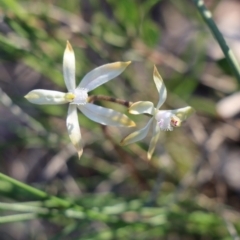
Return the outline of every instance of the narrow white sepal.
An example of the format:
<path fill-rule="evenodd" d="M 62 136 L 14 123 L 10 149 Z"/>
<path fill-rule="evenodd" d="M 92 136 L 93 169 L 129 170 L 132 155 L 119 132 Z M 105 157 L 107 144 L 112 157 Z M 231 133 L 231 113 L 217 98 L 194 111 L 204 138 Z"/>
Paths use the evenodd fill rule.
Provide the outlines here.
<path fill-rule="evenodd" d="M 78 105 L 79 110 L 90 119 L 101 124 L 105 125 L 123 127 L 131 127 L 135 126 L 135 123 L 126 116 L 126 115 L 116 111 L 89 103 L 84 104 L 86 105 Z"/>
<path fill-rule="evenodd" d="M 30 102 L 36 104 L 43 105 L 52 104 L 54 105 L 59 104 L 63 104 L 69 102 L 66 98 L 66 93 L 61 92 L 57 91 L 48 90 L 40 89 L 30 91 L 27 95 L 23 96 Z"/>
<path fill-rule="evenodd" d="M 72 105 L 70 104 L 68 109 L 68 113 L 66 121 L 66 124 L 70 140 L 77 150 L 79 158 L 81 157 L 83 150 L 83 146 L 80 129 L 77 112 L 77 108 L 76 105 Z"/>
<path fill-rule="evenodd" d="M 103 65 L 94 69 L 87 74 L 85 76 L 80 83 L 78 87 L 79 88 L 85 88 L 89 90 L 87 91 L 90 91 L 107 82 L 118 76 L 118 75 L 122 73 L 131 62 L 130 61 L 128 62 L 117 62 Z"/>
<path fill-rule="evenodd" d="M 148 101 L 138 101 L 140 102 L 136 102 L 131 105 L 129 109 L 129 113 L 134 114 L 142 114 L 146 113 L 147 114 L 154 115 L 154 106 L 152 102 Z"/>
<path fill-rule="evenodd" d="M 135 142 L 139 141 L 146 137 L 149 131 L 149 129 L 154 118 L 151 118 L 145 127 L 139 130 L 132 133 L 127 136 L 120 142 L 122 146 L 126 145 L 131 144 Z"/>
<path fill-rule="evenodd" d="M 63 68 L 64 78 L 65 84 L 69 92 L 73 92 L 74 91 L 76 87 L 75 80 L 75 57 L 73 49 L 68 40 L 67 43 L 66 48 L 64 52 L 63 63 Z"/>
<path fill-rule="evenodd" d="M 155 84 L 159 94 L 159 100 L 157 104 L 156 108 L 159 109 L 165 101 L 167 97 L 167 90 L 164 84 L 163 80 L 158 71 L 156 67 L 157 66 L 154 66 L 153 77 Z"/>
<path fill-rule="evenodd" d="M 186 119 L 192 115 L 195 111 L 195 109 L 190 106 L 188 106 L 186 107 L 181 108 L 174 110 L 172 110 L 173 115 L 174 114 L 182 121 L 186 120 Z"/>
<path fill-rule="evenodd" d="M 153 128 L 153 133 L 150 143 L 147 155 L 148 160 L 150 160 L 152 157 L 152 155 L 156 147 L 156 145 L 160 135 L 160 129 L 156 121 L 154 121 Z"/>

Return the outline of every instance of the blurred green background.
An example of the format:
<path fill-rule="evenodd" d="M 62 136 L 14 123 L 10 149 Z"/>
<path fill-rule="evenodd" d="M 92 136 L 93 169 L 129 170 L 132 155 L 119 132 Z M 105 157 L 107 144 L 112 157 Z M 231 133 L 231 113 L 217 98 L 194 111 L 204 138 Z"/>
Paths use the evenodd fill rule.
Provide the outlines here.
<path fill-rule="evenodd" d="M 0 0 L 0 166 L 1 172 L 11 177 L 73 204 L 67 206 L 53 205 L 50 198 L 43 199 L 12 183 L 0 178 L 0 239 L 26 240 L 87 239 L 184 239 L 188 240 L 231 239 L 239 240 L 240 226 L 240 165 L 239 104 L 240 100 L 238 84 L 219 47 L 191 1 L 157 0 L 120 0 L 26 1 Z M 162 132 L 152 161 L 147 161 L 147 151 L 151 135 L 138 143 L 123 147 L 119 145 L 120 140 L 135 129 L 104 127 L 88 119 L 79 112 L 81 130 L 85 145 L 83 154 L 80 160 L 70 142 L 65 123 L 67 112 L 67 105 L 39 106 L 30 103 L 22 97 L 34 89 L 44 89 L 66 91 L 62 73 L 62 59 L 67 39 L 72 43 L 76 58 L 76 79 L 78 84 L 86 73 L 98 66 L 115 61 L 132 61 L 131 65 L 116 79 L 92 91 L 91 95 L 101 94 L 131 101 L 158 101 L 158 94 L 153 81 L 153 65 L 156 65 L 168 89 L 168 97 L 162 109 L 173 109 L 189 105 L 195 108 L 196 113 L 184 123 L 182 127 L 170 132 Z M 240 57 L 240 2 L 232 0 L 209 0 L 205 2 L 220 29 L 239 61 Z M 147 116 L 128 116 L 136 122 L 138 128 L 145 125 L 148 120 Z M 97 104 L 109 107 L 128 114 L 125 108 L 112 103 L 98 102 Z"/>

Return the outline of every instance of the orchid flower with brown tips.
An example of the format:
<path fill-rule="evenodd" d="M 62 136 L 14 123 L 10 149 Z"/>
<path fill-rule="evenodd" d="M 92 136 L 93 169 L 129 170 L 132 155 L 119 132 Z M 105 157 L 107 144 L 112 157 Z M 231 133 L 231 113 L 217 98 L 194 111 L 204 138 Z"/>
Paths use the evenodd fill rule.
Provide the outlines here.
<path fill-rule="evenodd" d="M 149 160 L 150 160 L 155 149 L 158 140 L 160 135 L 160 131 L 172 131 L 174 127 L 179 127 L 184 120 L 188 117 L 194 112 L 193 108 L 189 106 L 181 108 L 174 110 L 159 110 L 159 109 L 165 101 L 167 96 L 167 91 L 165 86 L 163 80 L 158 72 L 156 67 L 154 65 L 153 77 L 155 84 L 159 94 L 159 100 L 157 104 L 156 109 L 153 103 L 148 101 L 141 101 L 133 103 L 128 110 L 132 114 L 146 114 L 152 116 L 145 127 L 141 129 L 130 134 L 121 141 L 121 144 L 124 145 L 130 144 L 141 140 L 146 137 L 150 129 L 151 125 L 153 125 L 153 135 L 151 139 L 149 148 L 147 156 Z"/>
<path fill-rule="evenodd" d="M 63 62 L 63 66 L 64 80 L 68 91 L 67 93 L 56 91 L 39 89 L 31 91 L 24 97 L 32 103 L 41 105 L 48 104 L 60 104 L 69 103 L 68 112 L 66 122 L 68 133 L 71 141 L 76 148 L 80 159 L 83 151 L 83 143 L 77 113 L 77 108 L 86 116 L 92 120 L 101 124 L 120 127 L 130 127 L 135 126 L 135 123 L 126 116 L 126 115 L 108 108 L 102 107 L 88 102 L 88 92 L 109 81 L 121 74 L 131 62 L 117 62 L 103 65 L 94 69 L 84 76 L 84 77 L 80 83 L 76 88 L 75 75 L 75 56 L 71 45 L 67 40 L 67 45 L 64 53 Z"/>

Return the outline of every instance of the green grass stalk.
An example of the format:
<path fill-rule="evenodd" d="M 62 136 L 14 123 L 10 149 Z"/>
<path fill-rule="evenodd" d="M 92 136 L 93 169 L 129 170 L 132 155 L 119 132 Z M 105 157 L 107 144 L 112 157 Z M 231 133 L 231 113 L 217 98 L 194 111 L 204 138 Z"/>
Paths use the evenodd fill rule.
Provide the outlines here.
<path fill-rule="evenodd" d="M 211 13 L 206 7 L 203 0 L 192 0 L 196 6 L 200 14 L 206 23 L 217 41 L 221 48 L 231 68 L 239 83 L 240 83 L 240 67 L 238 62 L 234 54 L 227 44 L 223 36 L 219 30 L 212 17 L 212 15 Z"/>

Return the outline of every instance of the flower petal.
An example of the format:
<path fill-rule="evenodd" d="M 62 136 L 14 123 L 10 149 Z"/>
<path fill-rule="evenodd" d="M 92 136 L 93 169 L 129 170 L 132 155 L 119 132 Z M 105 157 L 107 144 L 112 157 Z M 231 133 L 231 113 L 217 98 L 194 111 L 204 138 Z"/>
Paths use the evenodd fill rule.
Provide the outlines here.
<path fill-rule="evenodd" d="M 77 112 L 77 109 L 76 105 L 73 105 L 69 104 L 68 113 L 66 121 L 66 124 L 69 136 L 71 141 L 76 148 L 78 153 L 79 158 L 81 157 L 83 150 L 83 144 L 82 142 L 80 129 Z"/>
<path fill-rule="evenodd" d="M 156 107 L 158 110 L 165 101 L 167 96 L 167 91 L 162 78 L 159 73 L 155 65 L 154 67 L 153 76 L 155 84 L 159 94 L 159 100 L 157 105 Z"/>
<path fill-rule="evenodd" d="M 92 120 L 101 124 L 106 125 L 122 127 L 131 127 L 135 126 L 135 123 L 126 116 L 126 115 L 116 111 L 110 109 L 95 105 L 95 104 L 88 103 L 84 105 L 78 105 L 78 107 L 82 113 Z"/>
<path fill-rule="evenodd" d="M 122 146 L 130 144 L 141 140 L 146 137 L 146 136 L 148 132 L 152 122 L 154 118 L 151 118 L 145 127 L 141 129 L 130 134 L 121 141 L 120 143 Z"/>
<path fill-rule="evenodd" d="M 160 129 L 156 121 L 154 121 L 153 130 L 153 135 L 151 140 L 150 143 L 147 155 L 148 159 L 150 160 L 154 151 L 158 140 L 160 135 Z"/>
<path fill-rule="evenodd" d="M 66 48 L 64 52 L 63 62 L 63 66 L 64 80 L 67 88 L 69 92 L 73 92 L 76 87 L 75 82 L 75 57 L 73 49 L 68 40 L 67 43 Z"/>
<path fill-rule="evenodd" d="M 128 62 L 117 62 L 109 64 L 106 64 L 95 69 L 91 71 L 87 74 L 85 76 L 80 83 L 78 87 L 79 88 L 85 88 L 89 90 L 87 91 L 90 91 L 107 82 L 114 78 L 123 72 L 125 69 L 131 62 L 130 61 Z"/>
<path fill-rule="evenodd" d="M 48 104 L 55 104 L 53 105 L 59 104 L 63 104 L 69 102 L 66 97 L 66 93 L 61 92 L 57 91 L 45 90 L 41 89 L 37 89 L 32 91 L 31 91 L 26 95 L 24 96 L 28 101 L 32 103 L 41 105 Z"/>
<path fill-rule="evenodd" d="M 134 114 L 141 114 L 146 113 L 152 115 L 154 114 L 154 106 L 152 102 L 148 101 L 138 101 L 140 102 L 136 102 L 131 105 L 129 109 L 129 113 Z"/>

